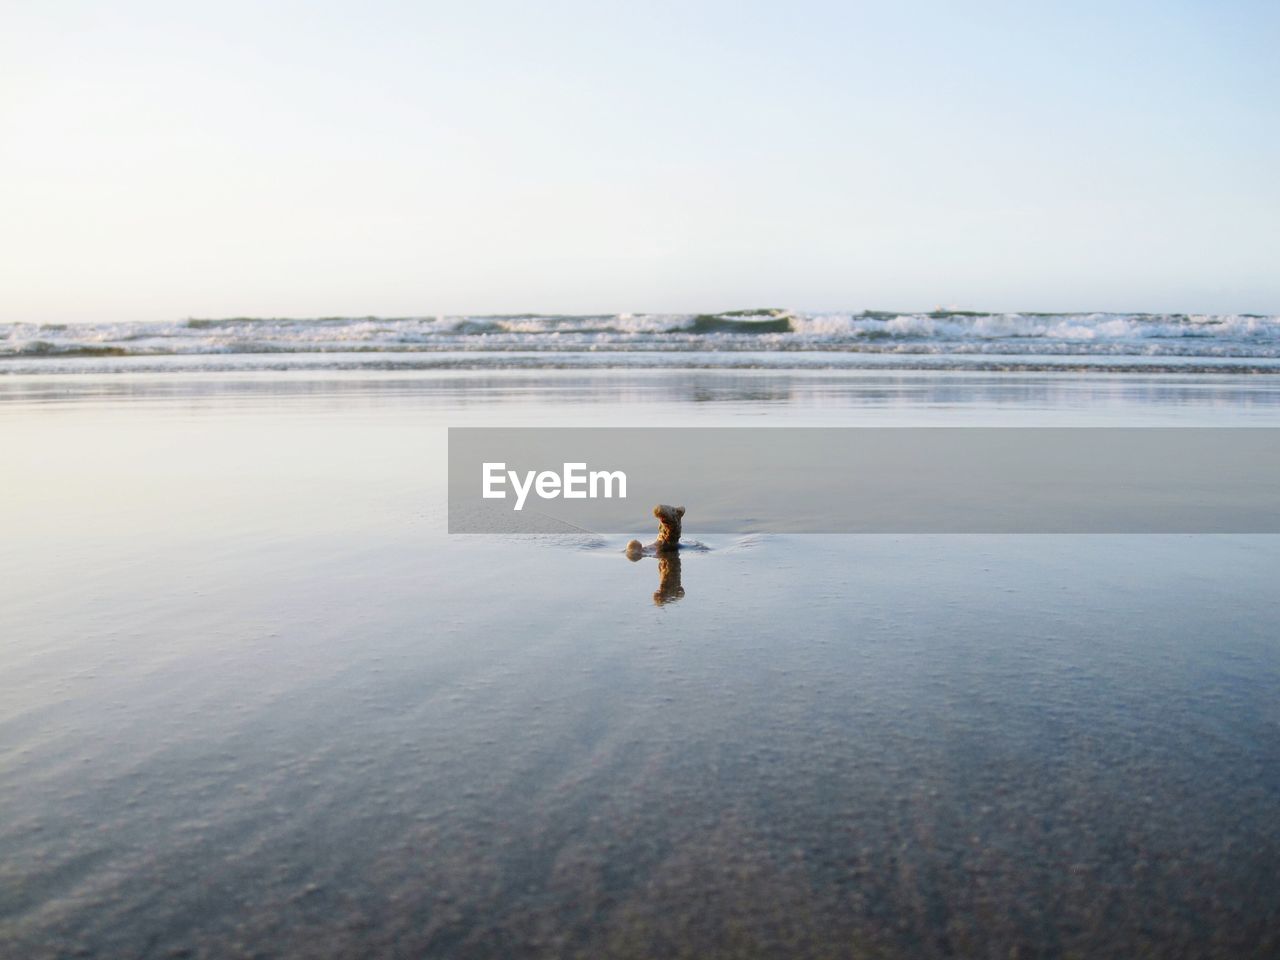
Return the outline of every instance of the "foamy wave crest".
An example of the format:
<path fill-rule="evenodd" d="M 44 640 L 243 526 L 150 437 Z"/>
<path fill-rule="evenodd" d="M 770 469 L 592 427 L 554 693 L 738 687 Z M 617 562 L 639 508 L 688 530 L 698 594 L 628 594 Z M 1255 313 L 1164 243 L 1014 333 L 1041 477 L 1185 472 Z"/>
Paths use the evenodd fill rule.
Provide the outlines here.
<path fill-rule="evenodd" d="M 192 319 L 170 323 L 0 324 L 0 359 L 62 357 L 441 352 L 614 353 L 775 353 L 798 352 L 1075 357 L 1280 358 L 1280 316 L 1260 315 L 979 313 L 951 311 L 912 313 L 865 311 L 853 313 L 809 313 L 776 309 L 753 309 L 710 314 L 492 315 L 384 318 L 374 317 Z"/>

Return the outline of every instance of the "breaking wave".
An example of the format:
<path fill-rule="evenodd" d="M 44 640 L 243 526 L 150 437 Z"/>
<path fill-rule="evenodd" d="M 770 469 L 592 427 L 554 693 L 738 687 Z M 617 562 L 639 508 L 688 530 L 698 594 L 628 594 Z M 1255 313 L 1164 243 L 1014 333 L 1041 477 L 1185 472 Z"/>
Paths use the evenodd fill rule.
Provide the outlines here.
<path fill-rule="evenodd" d="M 816 352 L 850 354 L 930 355 L 934 363 L 943 356 L 1119 357 L 1184 359 L 1228 358 L 1266 360 L 1280 359 L 1280 316 L 1243 314 L 1219 315 L 1123 313 L 1056 314 L 955 312 L 901 313 L 878 311 L 823 314 L 762 308 L 711 314 L 493 315 L 389 318 L 374 317 L 190 319 L 178 322 L 51 324 L 0 323 L 0 359 L 148 357 L 243 354 L 462 353 L 759 353 Z"/>

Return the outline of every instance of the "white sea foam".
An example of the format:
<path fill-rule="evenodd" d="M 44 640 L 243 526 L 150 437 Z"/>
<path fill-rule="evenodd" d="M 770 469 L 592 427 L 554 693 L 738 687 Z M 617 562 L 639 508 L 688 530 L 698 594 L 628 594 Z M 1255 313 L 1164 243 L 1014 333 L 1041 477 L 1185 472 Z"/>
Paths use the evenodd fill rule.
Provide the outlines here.
<path fill-rule="evenodd" d="M 714 314 L 668 314 L 457 316 L 387 318 L 369 317 L 190 320 L 170 323 L 0 324 L 0 369 L 13 369 L 13 361 L 60 357 L 135 357 L 287 354 L 518 353 L 546 354 L 545 366 L 562 365 L 561 355 L 587 352 L 664 354 L 807 353 L 963 356 L 975 355 L 1068 358 L 1130 357 L 1165 358 L 1173 368 L 1181 362 L 1217 358 L 1261 361 L 1280 358 L 1280 317 L 1256 315 L 963 313 L 957 312 L 905 313 L 813 313 L 761 310 Z"/>

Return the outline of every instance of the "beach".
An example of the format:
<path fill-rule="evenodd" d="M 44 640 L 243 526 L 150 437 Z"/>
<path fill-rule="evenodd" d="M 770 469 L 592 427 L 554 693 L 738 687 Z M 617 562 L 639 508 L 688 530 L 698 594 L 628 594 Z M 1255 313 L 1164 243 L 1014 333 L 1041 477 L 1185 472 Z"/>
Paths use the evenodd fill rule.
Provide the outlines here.
<path fill-rule="evenodd" d="M 682 557 L 677 596 L 651 559 L 628 563 L 625 542 L 654 533 L 646 503 L 631 528 L 539 537 L 446 535 L 446 428 L 464 426 L 1280 426 L 1280 384 L 1266 374 L 939 369 L 719 368 L 614 364 L 609 368 L 419 367 L 255 355 L 255 362 L 196 357 L 184 371 L 156 369 L 172 360 L 73 356 L 0 375 L 0 432 L 4 437 L 0 629 L 0 955 L 19 957 L 809 957 L 1257 957 L 1280 950 L 1275 865 L 1280 855 L 1280 604 L 1274 588 L 1280 538 L 1265 536 L 698 535 L 698 504 L 689 502 L 684 531 L 711 549 Z"/>
<path fill-rule="evenodd" d="M 0 960 L 1235 960 L 1280 957 L 1280 145 L 1280 4 L 602 3 L 101 4 L 9 4 L 0 44 Z"/>

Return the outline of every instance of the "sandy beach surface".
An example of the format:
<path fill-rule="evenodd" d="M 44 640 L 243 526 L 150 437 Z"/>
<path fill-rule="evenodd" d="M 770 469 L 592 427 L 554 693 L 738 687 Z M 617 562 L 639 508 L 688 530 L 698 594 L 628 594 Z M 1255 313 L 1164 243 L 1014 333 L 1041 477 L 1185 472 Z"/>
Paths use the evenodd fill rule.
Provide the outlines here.
<path fill-rule="evenodd" d="M 1017 425 L 1280 426 L 1280 381 L 1261 375 L 724 370 L 295 371 L 0 375 L 0 597 L 0 957 L 63 957 L 1261 957 L 1280 953 L 1280 536 L 710 536 L 708 552 L 686 556 L 665 604 L 657 563 L 623 558 L 626 540 L 654 532 L 644 508 L 633 529 L 534 539 L 445 535 L 445 429 L 450 426 Z M 697 537 L 697 504 L 688 504 L 686 534 Z"/>

